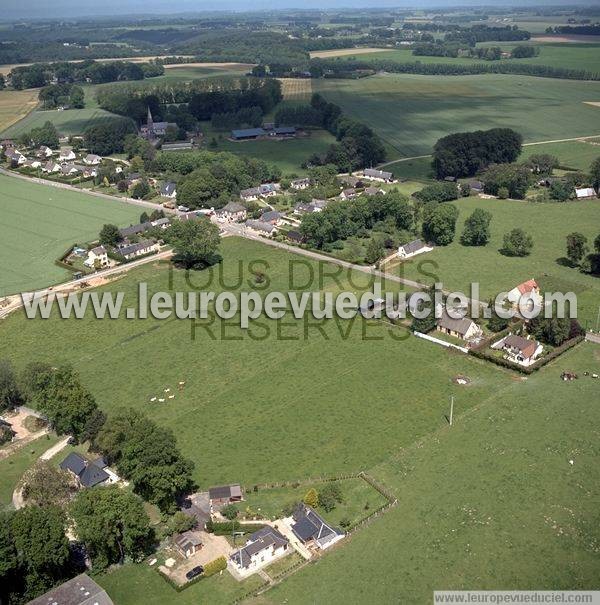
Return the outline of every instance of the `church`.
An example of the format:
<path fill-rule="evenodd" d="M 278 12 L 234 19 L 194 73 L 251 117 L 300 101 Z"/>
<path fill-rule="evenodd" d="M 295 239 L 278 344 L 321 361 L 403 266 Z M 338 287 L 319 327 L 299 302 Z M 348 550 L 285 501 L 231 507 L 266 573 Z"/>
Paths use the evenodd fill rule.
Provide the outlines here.
<path fill-rule="evenodd" d="M 152 116 L 150 108 L 148 106 L 147 120 L 146 124 L 141 126 L 141 136 L 149 140 L 154 140 L 165 135 L 168 128 L 171 127 L 177 129 L 178 127 L 176 123 L 162 122 L 154 122 Z"/>

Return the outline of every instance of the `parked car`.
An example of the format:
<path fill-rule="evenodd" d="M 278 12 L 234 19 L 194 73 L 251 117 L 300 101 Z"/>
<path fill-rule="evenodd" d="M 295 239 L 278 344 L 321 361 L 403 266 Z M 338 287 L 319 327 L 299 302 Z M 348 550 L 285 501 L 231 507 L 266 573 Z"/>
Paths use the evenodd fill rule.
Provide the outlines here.
<path fill-rule="evenodd" d="M 193 568 L 186 573 L 186 578 L 187 580 L 191 580 L 200 575 L 204 572 L 204 567 L 200 565 Z"/>
<path fill-rule="evenodd" d="M 190 210 L 189 208 L 183 205 L 180 205 L 177 207 L 178 211 L 183 212 L 189 212 Z"/>

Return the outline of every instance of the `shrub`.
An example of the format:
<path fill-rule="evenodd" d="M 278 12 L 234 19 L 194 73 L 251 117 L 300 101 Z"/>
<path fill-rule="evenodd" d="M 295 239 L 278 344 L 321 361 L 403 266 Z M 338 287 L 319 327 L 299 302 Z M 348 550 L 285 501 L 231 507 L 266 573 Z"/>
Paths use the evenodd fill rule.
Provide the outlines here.
<path fill-rule="evenodd" d="M 238 515 L 238 510 L 235 505 L 231 504 L 227 505 L 221 509 L 221 514 L 226 518 L 231 521 L 233 521 Z"/>
<path fill-rule="evenodd" d="M 208 563 L 204 567 L 204 577 L 209 577 L 227 568 L 227 561 L 224 556 L 220 556 L 220 557 Z"/>

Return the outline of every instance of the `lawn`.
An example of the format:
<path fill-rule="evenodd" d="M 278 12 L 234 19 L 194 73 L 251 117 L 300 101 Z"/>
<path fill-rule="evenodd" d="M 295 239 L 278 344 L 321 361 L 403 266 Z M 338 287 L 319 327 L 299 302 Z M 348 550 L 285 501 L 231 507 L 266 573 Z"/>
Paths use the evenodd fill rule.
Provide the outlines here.
<path fill-rule="evenodd" d="M 21 179 L 0 175 L 0 210 L 3 220 L 0 224 L 0 237 L 2 244 L 0 251 L 0 296 L 40 288 L 66 280 L 71 274 L 53 263 L 74 243 L 83 243 L 96 237 L 103 224 L 112 223 L 126 225 L 138 221 L 140 210 L 134 207 L 81 193 L 35 184 Z"/>
<path fill-rule="evenodd" d="M 212 130 L 209 124 L 204 124 L 203 129 L 206 141 L 210 142 L 213 137 L 217 137 L 217 148 L 209 147 L 210 151 L 225 151 L 244 156 L 259 159 L 277 166 L 286 174 L 304 174 L 303 164 L 315 153 L 324 153 L 336 140 L 331 134 L 324 130 L 308 131 L 308 136 L 285 140 L 263 140 L 234 142 L 227 140 L 230 132 L 220 132 Z M 222 138 L 218 138 L 220 134 Z"/>
<path fill-rule="evenodd" d="M 346 518 L 354 525 L 382 506 L 387 503 L 387 499 L 362 478 L 353 478 L 334 482 L 341 490 L 343 501 L 337 504 L 333 510 L 328 512 L 319 507 L 318 512 L 328 522 L 339 527 L 341 520 Z M 262 488 L 257 491 L 246 490 L 245 501 L 237 507 L 243 513 L 248 506 L 252 511 L 258 512 L 262 517 L 270 519 L 278 519 L 284 516 L 284 510 L 301 501 L 309 490 L 313 487 L 318 493 L 330 483 L 319 483 L 305 484 L 295 487 Z"/>
<path fill-rule="evenodd" d="M 246 485 L 360 471 L 385 459 L 393 448 L 404 446 L 443 424 L 449 396 L 459 388 L 451 381 L 457 374 L 466 373 L 473 379 L 473 386 L 463 392 L 463 410 L 512 382 L 510 376 L 478 361 L 453 354 L 405 334 L 402 330 L 377 323 L 324 322 L 318 329 L 286 316 L 284 325 L 262 318 L 248 334 L 229 321 L 212 325 L 215 341 L 200 327 L 192 341 L 190 321 L 175 320 L 138 320 L 98 321 L 90 317 L 79 320 L 27 320 L 19 313 L 1 322 L 0 358 L 9 356 L 19 368 L 34 359 L 73 364 L 104 410 L 111 412 L 122 406 L 134 407 L 175 432 L 180 447 L 196 464 L 194 477 L 201 488 L 237 480 Z M 222 242 L 224 283 L 236 290 L 238 264 L 245 268 L 243 289 L 248 289 L 248 262 L 261 259 L 267 263 L 268 290 L 363 291 L 366 276 L 353 274 L 358 283 L 350 284 L 344 273 L 337 284 L 332 277 L 306 286 L 309 267 L 317 276 L 319 268 L 337 272 L 333 266 L 306 262 L 299 257 L 247 240 L 228 238 Z M 147 266 L 127 275 L 109 288 L 125 292 L 125 300 L 133 302 L 138 282 L 147 282 L 150 292 L 169 290 L 167 266 Z M 150 399 L 183 380 L 187 386 L 167 403 L 150 403 Z M 208 274 L 192 276 L 197 288 L 220 291 L 224 288 L 217 283 L 205 284 Z M 182 271 L 173 273 L 173 289 L 188 291 Z M 421 370 L 425 367 L 437 368 L 425 379 Z M 294 283 L 289 282 L 290 267 L 294 270 Z"/>
<path fill-rule="evenodd" d="M 465 292 L 471 282 L 479 282 L 481 289 L 480 300 L 486 300 L 530 278 L 547 281 L 550 288 L 554 283 L 562 290 L 572 290 L 577 294 L 579 315 L 582 320 L 595 323 L 600 295 L 600 282 L 597 278 L 584 274 L 559 262 L 565 255 L 566 236 L 573 231 L 581 232 L 592 242 L 600 231 L 600 205 L 598 201 L 538 204 L 530 202 L 472 198 L 462 198 L 455 203 L 460 211 L 454 242 L 446 247 L 439 247 L 400 266 L 404 276 L 428 283 L 435 280 L 423 272 L 434 274 L 448 288 Z M 484 208 L 493 214 L 490 243 L 484 247 L 465 247 L 460 244 L 459 237 L 465 220 L 477 208 Z M 535 243 L 530 257 L 512 258 L 501 255 L 498 251 L 502 244 L 504 234 L 517 226 L 532 234 Z"/>
<path fill-rule="evenodd" d="M 443 76 L 428 76 L 405 74 L 382 74 L 357 80 L 329 79 L 315 80 L 313 87 L 330 101 L 340 105 L 347 114 L 371 126 L 394 151 L 390 158 L 416 156 L 431 153 L 434 144 L 441 137 L 453 132 L 500 127 L 510 127 L 523 134 L 525 143 L 600 134 L 597 127 L 600 109 L 583 103 L 600 99 L 600 82 L 574 81 L 509 75 Z"/>
<path fill-rule="evenodd" d="M 548 154 L 556 156 L 561 161 L 561 166 L 581 170 L 585 172 L 589 170 L 591 164 L 595 159 L 600 157 L 600 138 L 582 141 L 572 141 L 525 146 L 522 154 L 519 159 L 524 160 L 532 155 L 539 154 Z"/>
<path fill-rule="evenodd" d="M 255 605 L 316 603 L 343 604 L 350 602 L 423 604 L 431 601 L 433 590 L 503 589 L 596 590 L 599 582 L 598 553 L 600 534 L 597 503 L 600 497 L 598 380 L 582 376 L 583 371 L 600 372 L 600 349 L 586 343 L 526 380 L 514 381 L 508 389 L 481 400 L 478 406 L 459 419 L 452 428 L 446 426 L 388 458 L 373 474 L 397 491 L 399 503 L 347 543 L 250 603 Z M 564 384 L 558 376 L 566 368 L 580 373 L 580 380 Z"/>
<path fill-rule="evenodd" d="M 13 491 L 19 481 L 26 470 L 31 467 L 41 454 L 52 446 L 59 440 L 55 435 L 45 435 L 25 445 L 6 458 L 0 460 L 0 510 L 11 507 Z"/>
<path fill-rule="evenodd" d="M 38 91 L 34 89 L 20 91 L 6 90 L 0 90 L 0 132 L 8 128 L 13 124 L 26 116 L 29 112 L 35 108 L 38 102 Z"/>

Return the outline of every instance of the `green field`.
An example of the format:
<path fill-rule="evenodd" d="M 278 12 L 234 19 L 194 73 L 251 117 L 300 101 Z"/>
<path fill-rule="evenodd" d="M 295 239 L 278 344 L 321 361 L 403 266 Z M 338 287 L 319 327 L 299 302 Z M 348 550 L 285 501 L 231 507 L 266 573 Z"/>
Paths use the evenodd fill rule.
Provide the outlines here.
<path fill-rule="evenodd" d="M 587 172 L 592 162 L 596 159 L 600 157 L 600 138 L 583 141 L 571 141 L 559 143 L 552 143 L 537 145 L 525 146 L 519 159 L 524 160 L 532 155 L 541 154 L 548 154 L 553 155 L 559 159 L 563 167 L 571 168 Z"/>
<path fill-rule="evenodd" d="M 410 157 L 430 153 L 435 142 L 441 137 L 453 132 L 500 127 L 510 127 L 523 134 L 525 143 L 600 134 L 600 109 L 583 103 L 600 99 L 600 82 L 572 81 L 511 75 L 441 76 L 426 76 L 403 74 L 386 74 L 355 80 L 324 79 L 313 82 L 314 88 L 329 100 L 340 105 L 347 114 L 371 126 L 395 152 L 396 157 Z"/>
<path fill-rule="evenodd" d="M 530 42 L 492 42 L 478 45 L 482 47 L 491 46 L 498 46 L 510 50 L 520 44 L 539 46 L 540 52 L 536 57 L 520 59 L 502 59 L 501 63 L 548 65 L 552 67 L 585 70 L 597 73 L 600 69 L 600 44 L 572 44 L 550 43 L 542 44 Z M 445 64 L 459 64 L 470 65 L 487 62 L 473 58 L 463 57 L 454 58 L 450 57 L 422 56 L 413 55 L 411 49 L 382 50 L 382 52 L 361 54 L 357 48 L 356 54 L 345 56 L 344 59 L 358 59 L 362 61 L 392 61 L 400 63 Z"/>
<path fill-rule="evenodd" d="M 21 179 L 0 175 L 0 211 L 2 215 L 0 226 L 0 237 L 2 244 L 0 251 L 0 295 L 4 295 L 43 287 L 66 280 L 71 275 L 68 271 L 55 265 L 54 261 L 74 243 L 83 243 L 95 238 L 103 224 L 109 222 L 126 225 L 137 221 L 141 211 L 135 207 L 77 192 L 35 184 Z"/>
<path fill-rule="evenodd" d="M 462 198 L 455 203 L 460 211 L 455 240 L 450 246 L 437 248 L 400 266 L 403 275 L 427 283 L 432 282 L 435 278 L 424 276 L 423 271 L 433 273 L 443 282 L 445 287 L 465 292 L 471 282 L 479 282 L 481 289 L 480 300 L 487 300 L 501 292 L 509 290 L 527 279 L 536 278 L 550 289 L 575 292 L 578 297 L 579 316 L 583 322 L 589 321 L 592 328 L 595 323 L 600 303 L 600 283 L 598 279 L 557 262 L 565 256 L 565 237 L 574 230 L 585 234 L 591 243 L 600 231 L 600 201 L 557 203 L 538 203 L 490 199 Z M 475 208 L 484 208 L 493 214 L 491 225 L 491 240 L 486 247 L 465 247 L 458 242 L 464 221 Z M 500 255 L 499 250 L 505 233 L 516 227 L 522 228 L 532 235 L 535 245 L 530 256 L 522 258 L 511 258 Z"/>
<path fill-rule="evenodd" d="M 204 125 L 202 129 L 205 134 L 205 140 L 209 142 L 213 136 L 218 137 L 221 133 L 222 139 L 217 138 L 218 144 L 216 150 L 209 146 L 210 150 L 230 152 L 236 154 L 263 160 L 268 163 L 278 166 L 284 173 L 300 175 L 304 173 L 302 166 L 310 156 L 316 153 L 324 153 L 335 140 L 334 136 L 323 130 L 309 131 L 309 136 L 286 140 L 277 141 L 273 140 L 264 140 L 235 142 L 227 140 L 228 132 L 217 132 L 212 130 L 209 125 Z"/>
<path fill-rule="evenodd" d="M 569 590 L 597 589 L 600 578 L 597 547 L 600 537 L 597 502 L 600 497 L 598 381 L 583 377 L 572 383 L 564 383 L 558 378 L 563 369 L 600 372 L 600 348 L 586 343 L 525 381 L 515 381 L 507 388 L 480 401 L 477 407 L 460 418 L 451 429 L 446 426 L 398 453 L 390 453 L 390 459 L 373 471 L 374 475 L 396 490 L 400 503 L 350 541 L 250 603 L 254 605 L 320 603 L 398 603 L 419 605 L 432 602 L 432 590 L 564 589 Z"/>

